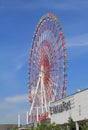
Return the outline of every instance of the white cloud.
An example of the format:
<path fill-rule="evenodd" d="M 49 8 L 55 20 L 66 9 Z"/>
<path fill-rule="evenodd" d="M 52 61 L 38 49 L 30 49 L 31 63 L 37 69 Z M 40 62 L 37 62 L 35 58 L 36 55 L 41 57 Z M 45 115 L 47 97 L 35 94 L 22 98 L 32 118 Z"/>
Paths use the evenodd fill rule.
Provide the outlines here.
<path fill-rule="evenodd" d="M 14 103 L 18 103 L 27 102 L 28 100 L 28 95 L 26 94 L 22 94 L 24 95 L 19 95 L 12 97 L 6 97 L 5 100 L 7 102 Z"/>
<path fill-rule="evenodd" d="M 21 123 L 24 124 L 26 123 L 26 113 L 29 109 L 29 107 L 28 103 L 20 103 L 22 104 L 18 103 L 19 104 L 13 103 L 12 105 L 12 102 L 8 102 L 3 100 L 1 101 L 0 102 L 0 113 L 1 111 L 0 116 L 0 124 L 7 124 L 5 123 L 12 124 L 10 123 L 15 124 L 17 124 L 17 117 L 19 113 L 21 118 Z"/>
<path fill-rule="evenodd" d="M 16 68 L 17 72 L 18 71 L 23 67 L 23 64 L 19 64 Z"/>
<path fill-rule="evenodd" d="M 76 43 L 78 44 L 74 43 L 69 44 L 71 43 L 67 44 L 68 47 L 79 47 L 88 46 L 88 43 L 78 43 L 80 44 Z"/>
<path fill-rule="evenodd" d="M 18 95 L 11 97 L 7 97 L 1 100 L 0 101 L 0 112 L 1 110 L 0 118 L 0 123 L 2 124 L 4 124 L 2 123 L 7 124 L 5 123 L 12 124 L 10 123 L 15 124 L 17 123 L 17 118 L 18 114 L 20 114 L 21 120 L 21 124 L 25 124 L 26 122 L 26 113 L 29 109 L 28 95 L 26 94 L 22 94 L 24 95 Z"/>
<path fill-rule="evenodd" d="M 67 47 L 83 47 L 88 46 L 88 34 L 84 34 L 80 35 L 68 38 L 67 41 Z"/>

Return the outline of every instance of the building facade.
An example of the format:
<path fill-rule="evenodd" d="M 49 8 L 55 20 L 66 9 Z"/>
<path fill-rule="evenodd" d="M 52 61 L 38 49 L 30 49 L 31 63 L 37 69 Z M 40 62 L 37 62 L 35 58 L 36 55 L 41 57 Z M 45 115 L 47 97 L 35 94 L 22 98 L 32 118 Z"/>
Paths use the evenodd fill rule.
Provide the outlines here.
<path fill-rule="evenodd" d="M 18 124 L 0 124 L 0 130 L 14 130 L 12 129 L 18 127 Z"/>
<path fill-rule="evenodd" d="M 51 123 L 55 122 L 57 124 L 62 124 L 60 125 L 67 124 L 68 122 L 69 117 L 71 117 L 75 123 L 76 130 L 79 130 L 79 126 L 83 123 L 88 121 L 88 89 L 86 89 L 82 91 L 79 91 L 76 93 L 69 96 L 58 101 L 54 102 L 51 103 L 51 110 L 50 108 L 51 114 Z"/>

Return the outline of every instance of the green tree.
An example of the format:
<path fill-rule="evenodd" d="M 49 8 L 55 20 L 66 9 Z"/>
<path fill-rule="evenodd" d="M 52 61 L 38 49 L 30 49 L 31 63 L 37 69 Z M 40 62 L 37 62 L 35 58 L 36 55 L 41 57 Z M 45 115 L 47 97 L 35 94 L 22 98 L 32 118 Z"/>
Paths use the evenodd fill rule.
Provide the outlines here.
<path fill-rule="evenodd" d="M 60 126 L 57 124 L 55 124 L 54 129 L 55 130 L 61 130 Z"/>
<path fill-rule="evenodd" d="M 74 123 L 72 118 L 70 117 L 69 116 L 68 123 L 68 129 L 71 130 L 74 128 Z"/>
<path fill-rule="evenodd" d="M 52 124 L 47 124 L 44 122 L 45 123 L 41 123 L 37 128 L 36 126 L 36 130 L 61 130 L 60 126 L 54 123 Z"/>
<path fill-rule="evenodd" d="M 17 125 L 16 127 L 13 127 L 12 130 L 18 130 L 18 129 Z"/>
<path fill-rule="evenodd" d="M 81 126 L 81 129 L 84 130 L 88 130 L 88 124 L 85 124 Z"/>

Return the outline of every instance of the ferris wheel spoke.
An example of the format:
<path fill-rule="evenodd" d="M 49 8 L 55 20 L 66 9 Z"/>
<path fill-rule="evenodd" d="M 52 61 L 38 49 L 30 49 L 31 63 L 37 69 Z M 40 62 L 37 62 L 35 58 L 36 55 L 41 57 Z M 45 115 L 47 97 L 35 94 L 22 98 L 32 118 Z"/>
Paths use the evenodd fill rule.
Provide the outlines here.
<path fill-rule="evenodd" d="M 56 89 L 57 87 L 60 91 L 61 89 L 57 83 L 52 79 L 50 80 L 52 84 L 53 83 L 55 85 Z"/>
<path fill-rule="evenodd" d="M 56 91 L 55 87 L 53 87 L 51 94 L 52 92 L 52 96 L 55 95 L 56 96 L 57 95 L 57 91 Z M 54 86 L 54 84 L 52 85 Z M 51 84 L 52 84 L 52 83 L 51 82 Z"/>
<path fill-rule="evenodd" d="M 35 61 L 33 61 L 32 64 L 32 66 L 36 66 L 37 69 L 41 69 L 39 67 L 39 63 Z M 32 68 L 32 67 L 31 66 L 31 68 Z"/>

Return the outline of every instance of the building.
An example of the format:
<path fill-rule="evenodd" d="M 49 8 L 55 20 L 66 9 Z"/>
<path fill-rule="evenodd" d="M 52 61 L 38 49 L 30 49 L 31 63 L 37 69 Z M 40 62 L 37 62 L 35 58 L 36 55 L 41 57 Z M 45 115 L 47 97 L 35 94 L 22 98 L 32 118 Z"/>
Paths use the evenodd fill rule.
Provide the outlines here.
<path fill-rule="evenodd" d="M 18 124 L 0 124 L 0 130 L 12 130 L 14 128 L 18 127 Z"/>
<path fill-rule="evenodd" d="M 78 91 L 78 92 L 64 98 L 55 102 L 52 102 L 51 104 L 51 108 L 50 110 L 52 115 L 51 116 L 51 123 L 56 122 L 54 123 L 62 125 L 64 124 L 68 124 L 68 120 L 70 116 L 71 117 L 75 123 L 75 126 L 76 130 L 79 130 L 80 125 L 86 122 L 88 122 L 88 89 L 84 89 L 86 90 Z"/>

